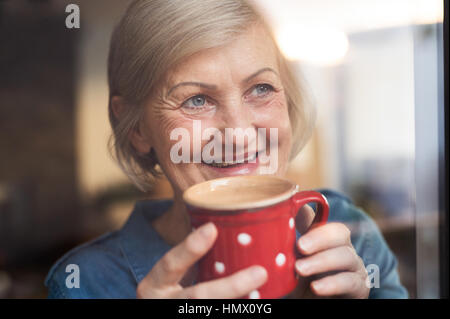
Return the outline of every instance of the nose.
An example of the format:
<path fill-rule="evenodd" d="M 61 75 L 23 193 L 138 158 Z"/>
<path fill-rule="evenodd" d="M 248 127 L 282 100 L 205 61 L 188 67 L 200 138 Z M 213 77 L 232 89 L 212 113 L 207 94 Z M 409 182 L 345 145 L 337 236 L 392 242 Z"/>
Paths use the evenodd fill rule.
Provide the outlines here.
<path fill-rule="evenodd" d="M 226 101 L 226 103 L 221 105 L 222 107 L 217 115 L 219 118 L 217 122 L 221 127 L 217 127 L 221 132 L 224 137 L 223 141 L 225 149 L 225 154 L 234 151 L 236 155 L 244 154 L 245 152 L 256 151 L 256 147 L 257 133 L 255 124 L 255 120 L 249 106 L 244 104 L 240 97 L 236 97 Z M 231 144 L 233 148 L 229 145 L 226 144 Z"/>
<path fill-rule="evenodd" d="M 222 126 L 220 130 L 227 128 L 240 128 L 245 129 L 253 126 L 253 122 L 249 106 L 244 105 L 243 101 L 238 98 L 234 98 L 228 100 L 222 107 L 219 113 L 220 118 L 220 122 Z"/>

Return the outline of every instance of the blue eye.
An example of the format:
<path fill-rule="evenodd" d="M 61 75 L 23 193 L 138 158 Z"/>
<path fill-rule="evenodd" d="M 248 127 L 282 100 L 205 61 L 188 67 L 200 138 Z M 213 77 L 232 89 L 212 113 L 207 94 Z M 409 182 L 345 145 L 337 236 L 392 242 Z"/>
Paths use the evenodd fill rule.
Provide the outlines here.
<path fill-rule="evenodd" d="M 252 93 L 256 94 L 256 96 L 264 96 L 274 90 L 274 89 L 271 85 L 267 84 L 257 84 L 252 91 Z"/>
<path fill-rule="evenodd" d="M 196 96 L 192 98 L 192 102 L 194 106 L 203 106 L 205 104 L 206 100 L 204 96 L 199 95 L 197 96 Z"/>
<path fill-rule="evenodd" d="M 206 112 L 209 112 L 215 109 L 216 106 L 214 102 L 209 96 L 202 94 L 198 94 L 196 95 L 191 97 L 186 100 L 181 104 L 181 109 L 182 107 L 183 111 L 189 114 L 198 114 Z"/>
<path fill-rule="evenodd" d="M 184 107 L 193 108 L 202 107 L 205 105 L 206 101 L 206 99 L 204 95 L 197 95 L 195 96 L 194 96 L 185 101 L 183 104 Z"/>

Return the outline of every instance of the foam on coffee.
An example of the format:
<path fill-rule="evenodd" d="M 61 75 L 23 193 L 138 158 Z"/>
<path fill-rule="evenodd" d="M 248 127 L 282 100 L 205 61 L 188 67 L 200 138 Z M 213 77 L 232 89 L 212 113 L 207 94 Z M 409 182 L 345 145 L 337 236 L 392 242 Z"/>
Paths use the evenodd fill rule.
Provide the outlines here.
<path fill-rule="evenodd" d="M 264 175 L 260 176 L 244 176 L 228 177 L 211 180 L 192 186 L 184 192 L 183 198 L 186 203 L 193 206 L 209 209 L 218 210 L 231 210 L 255 208 L 272 205 L 282 201 L 290 197 L 297 189 L 296 184 L 284 179 L 273 176 Z"/>

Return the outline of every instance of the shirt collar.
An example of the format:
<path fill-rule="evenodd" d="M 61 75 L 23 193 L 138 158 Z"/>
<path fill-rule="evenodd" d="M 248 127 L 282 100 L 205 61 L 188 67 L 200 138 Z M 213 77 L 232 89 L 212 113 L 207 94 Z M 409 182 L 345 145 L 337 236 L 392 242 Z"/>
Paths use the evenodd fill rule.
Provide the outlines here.
<path fill-rule="evenodd" d="M 148 273 L 156 263 L 172 246 L 162 239 L 162 238 L 151 225 L 152 220 L 162 215 L 172 204 L 172 200 L 146 200 L 137 202 L 130 216 L 125 224 L 120 231 L 120 243 L 122 252 L 129 265 L 137 283 L 139 283 Z"/>

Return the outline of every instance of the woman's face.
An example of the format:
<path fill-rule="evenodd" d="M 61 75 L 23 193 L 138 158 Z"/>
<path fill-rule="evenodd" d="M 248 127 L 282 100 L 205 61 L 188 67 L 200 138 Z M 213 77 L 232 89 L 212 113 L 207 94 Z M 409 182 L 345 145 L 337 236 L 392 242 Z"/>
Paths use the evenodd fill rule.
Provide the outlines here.
<path fill-rule="evenodd" d="M 197 183 L 216 178 L 233 175 L 248 175 L 267 174 L 284 175 L 291 149 L 291 130 L 286 99 L 279 72 L 275 50 L 272 42 L 263 27 L 255 25 L 226 46 L 204 50 L 188 58 L 168 73 L 167 78 L 159 92 L 147 101 L 145 117 L 140 129 L 141 142 L 134 144 L 139 151 L 146 152 L 151 148 L 155 150 L 159 163 L 172 185 L 176 194 L 180 194 L 189 187 Z M 217 148 L 213 151 L 209 148 L 209 153 L 218 163 L 206 163 L 205 156 L 207 144 L 210 148 L 214 142 Z M 236 138 L 236 128 L 247 129 L 248 137 Z M 190 163 L 175 163 L 183 153 Z M 244 158 L 244 163 L 230 165 L 230 157 L 236 162 L 236 158 Z M 211 128 L 215 129 L 222 134 L 211 135 Z M 225 147 L 226 142 L 235 149 L 231 151 Z M 256 150 L 256 161 L 252 156 L 252 150 Z M 261 134 L 262 128 L 266 129 L 266 135 Z M 180 132 L 190 133 L 182 137 Z"/>

